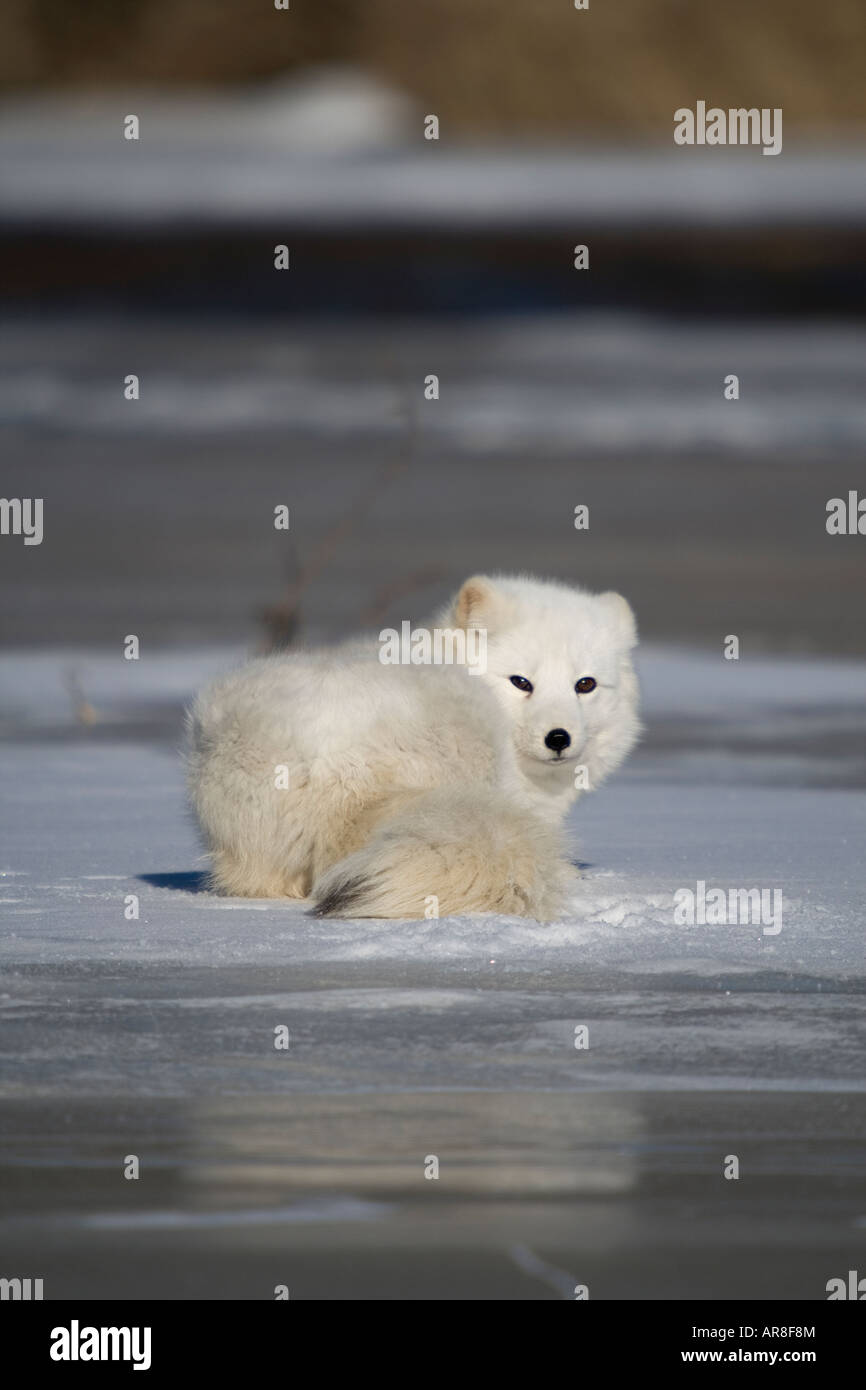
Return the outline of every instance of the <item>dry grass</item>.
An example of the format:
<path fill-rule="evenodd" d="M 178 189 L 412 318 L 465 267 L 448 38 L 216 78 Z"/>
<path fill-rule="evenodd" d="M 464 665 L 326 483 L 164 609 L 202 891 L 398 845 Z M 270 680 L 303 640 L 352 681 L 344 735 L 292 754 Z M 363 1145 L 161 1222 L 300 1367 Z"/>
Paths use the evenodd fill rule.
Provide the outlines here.
<path fill-rule="evenodd" d="M 0 82 L 3 86 L 239 83 L 322 63 L 356 62 L 408 91 L 456 137 L 576 135 L 638 138 L 668 132 L 674 107 L 704 98 L 711 104 L 784 107 L 786 127 L 829 129 L 864 121 L 863 73 L 866 56 L 866 6 L 862 0 L 735 0 L 716 5 L 699 0 L 591 0 L 588 12 L 576 12 L 569 0 L 291 0 L 290 12 L 275 11 L 270 0 L 84 0 L 4 0 L 0 24 Z"/>

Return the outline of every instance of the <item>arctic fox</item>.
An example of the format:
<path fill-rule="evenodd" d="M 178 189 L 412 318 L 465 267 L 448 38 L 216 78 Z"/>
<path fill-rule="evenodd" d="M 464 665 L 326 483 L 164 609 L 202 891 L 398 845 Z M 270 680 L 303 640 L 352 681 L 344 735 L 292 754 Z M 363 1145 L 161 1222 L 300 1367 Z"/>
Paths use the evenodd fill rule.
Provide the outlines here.
<path fill-rule="evenodd" d="M 408 918 L 485 911 L 549 919 L 560 913 L 575 875 L 563 849 L 561 822 L 582 788 L 595 789 L 626 756 L 638 736 L 637 685 L 630 654 L 637 640 L 634 616 L 625 599 L 613 592 L 598 594 L 528 577 L 478 576 L 468 579 L 436 622 L 439 630 L 486 636 L 485 666 L 385 664 L 376 637 L 331 649 L 262 658 L 215 682 L 199 695 L 189 716 L 191 799 L 211 857 L 213 888 L 229 895 L 312 898 L 317 916 Z"/>

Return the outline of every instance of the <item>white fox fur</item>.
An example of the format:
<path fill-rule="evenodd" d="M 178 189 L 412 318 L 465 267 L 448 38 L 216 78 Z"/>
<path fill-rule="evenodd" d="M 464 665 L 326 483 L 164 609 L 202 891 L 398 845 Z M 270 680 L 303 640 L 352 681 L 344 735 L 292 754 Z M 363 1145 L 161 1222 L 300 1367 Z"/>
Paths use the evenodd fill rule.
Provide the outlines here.
<path fill-rule="evenodd" d="M 549 920 L 562 910 L 574 872 L 564 854 L 560 825 L 576 796 L 576 768 L 592 790 L 624 759 L 638 737 L 637 684 L 630 657 L 637 636 L 631 608 L 617 593 L 596 594 L 529 577 L 479 576 L 467 580 L 435 625 L 443 629 L 483 628 L 487 634 L 486 673 L 472 673 L 463 665 L 382 665 L 376 637 L 331 649 L 266 657 L 218 680 L 200 693 L 190 714 L 189 780 L 193 806 L 210 852 L 213 886 L 220 892 L 239 896 L 313 898 L 317 915 L 410 918 L 486 910 Z M 544 743 L 551 730 L 571 737 L 568 746 L 557 751 Z M 598 682 L 592 692 L 576 694 L 575 684 L 587 676 Z M 524 677 L 533 690 L 517 689 L 512 676 Z"/>

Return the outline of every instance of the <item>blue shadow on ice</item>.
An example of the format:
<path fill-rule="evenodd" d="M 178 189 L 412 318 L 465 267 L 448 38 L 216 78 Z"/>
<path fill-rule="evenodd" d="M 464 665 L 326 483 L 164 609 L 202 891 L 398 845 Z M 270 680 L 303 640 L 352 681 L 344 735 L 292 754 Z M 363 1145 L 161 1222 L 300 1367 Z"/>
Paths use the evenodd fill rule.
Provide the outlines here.
<path fill-rule="evenodd" d="M 148 873 L 136 875 L 139 880 L 158 888 L 164 888 L 191 893 L 200 893 L 208 891 L 208 877 L 205 872 L 195 871 L 183 871 L 167 873 Z"/>

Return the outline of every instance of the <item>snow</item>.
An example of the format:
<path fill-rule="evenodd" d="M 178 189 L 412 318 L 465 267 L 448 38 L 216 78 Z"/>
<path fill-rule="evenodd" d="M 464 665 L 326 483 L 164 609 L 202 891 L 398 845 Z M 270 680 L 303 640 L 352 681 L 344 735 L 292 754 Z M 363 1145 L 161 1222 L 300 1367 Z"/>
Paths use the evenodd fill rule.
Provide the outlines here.
<path fill-rule="evenodd" d="M 485 989 L 531 973 L 555 994 L 564 979 L 590 987 L 613 972 L 622 982 L 712 992 L 726 984 L 789 993 L 822 988 L 831 993 L 864 976 L 862 839 L 866 809 L 863 787 L 846 785 L 858 758 L 838 759 L 802 739 L 803 727 L 821 731 L 847 719 L 854 738 L 866 683 L 866 666 L 858 661 L 761 658 L 739 662 L 673 649 L 648 649 L 639 659 L 648 738 L 629 768 L 573 810 L 570 831 L 583 874 L 564 918 L 550 924 L 490 915 L 405 922 L 316 920 L 298 903 L 220 899 L 203 890 L 203 857 L 185 806 L 180 750 L 180 711 L 198 683 L 243 658 L 239 650 L 209 649 L 127 662 L 113 654 L 22 653 L 6 666 L 0 685 L 0 715 L 18 738 L 2 748 L 3 778 L 12 801 L 2 885 L 9 929 L 0 950 L 7 962 L 203 966 L 213 971 L 261 964 L 271 968 L 345 964 L 392 965 L 427 976 L 419 995 L 370 992 L 343 1007 L 365 1011 L 413 1007 L 438 1014 L 472 998 L 481 978 Z M 672 895 L 700 881 L 709 887 L 777 889 L 783 894 L 782 931 L 773 935 L 760 924 L 677 926 Z M 75 725 L 66 680 L 72 668 L 97 715 L 87 730 Z M 162 712 L 164 735 L 142 742 L 138 722 L 151 706 Z M 430 971 L 449 985 L 469 973 L 467 996 L 429 991 Z M 124 900 L 132 892 L 140 898 L 140 920 L 124 920 Z M 707 727 L 715 730 L 715 745 L 700 742 Z M 800 735 L 799 747 L 788 747 L 791 727 Z"/>
<path fill-rule="evenodd" d="M 557 149 L 523 154 L 502 150 L 377 149 L 330 153 L 274 147 L 268 139 L 241 150 L 215 123 L 200 144 L 179 145 L 173 131 L 161 139 L 148 109 L 139 112 L 148 137 L 132 148 L 121 135 L 125 105 L 118 104 L 103 120 L 98 141 L 88 129 L 70 132 L 69 140 L 18 138 L 13 130 L 0 131 L 0 148 L 6 225 L 25 224 L 36 217 L 40 222 L 154 229 L 184 218 L 226 228 L 249 225 L 250 219 L 282 219 L 295 228 L 346 226 L 368 229 L 394 224 L 427 232 L 456 225 L 464 229 L 562 227 L 615 223 L 630 226 L 725 228 L 823 224 L 829 213 L 839 225 L 861 226 L 866 209 L 861 152 L 786 154 L 767 175 L 767 163 L 756 150 L 707 153 L 681 149 L 594 153 Z"/>
<path fill-rule="evenodd" d="M 866 668 L 862 661 L 758 659 L 736 664 L 685 650 L 649 648 L 640 657 L 648 735 L 627 769 L 576 808 L 569 829 L 584 874 L 562 919 L 549 925 L 490 915 L 403 923 L 312 919 L 300 904 L 216 899 L 202 889 L 200 848 L 185 808 L 179 746 L 181 708 L 199 682 L 241 655 L 223 648 L 148 656 L 134 663 L 105 652 L 20 652 L 2 665 L 0 779 L 5 800 L 0 955 L 0 1048 L 7 1133 L 0 1229 L 8 1259 L 49 1278 L 48 1297 L 272 1297 L 274 1282 L 289 1281 L 293 1297 L 358 1297 L 345 1271 L 363 1261 L 369 1297 L 560 1297 L 587 1277 L 595 1297 L 655 1297 L 822 1297 L 825 1280 L 856 1264 L 864 1089 L 862 999 L 866 974 L 862 904 L 866 776 L 854 753 Z M 676 926 L 672 894 L 701 880 L 720 887 L 779 887 L 784 899 L 782 932 L 765 936 L 760 925 Z M 71 663 L 98 717 L 86 728 L 75 723 L 66 682 Z M 719 1193 L 723 1155 L 741 1154 L 749 1179 L 740 1195 Z M 141 1155 L 143 1181 L 126 1184 L 118 1177 L 124 1154 Z M 828 749 L 823 729 L 847 718 L 851 735 Z M 441 1182 L 423 1182 L 428 1154 L 442 1161 Z M 274 1028 L 289 1028 L 288 1050 L 274 1049 Z M 123 916 L 129 894 L 140 898 L 139 920 Z M 589 1048 L 574 1046 L 578 1026 L 588 1027 Z"/>
<path fill-rule="evenodd" d="M 82 94 L 9 96 L 0 104 L 0 154 L 6 223 L 108 224 L 150 229 L 187 219 L 230 227 L 274 217 L 296 227 L 401 225 L 429 232 L 444 226 L 468 229 L 584 226 L 588 224 L 710 227 L 824 225 L 829 215 L 837 225 L 862 225 L 866 207 L 862 151 L 857 145 L 803 145 L 769 161 L 756 149 L 677 148 L 660 130 L 657 143 L 644 148 L 596 150 L 568 144 L 522 150 L 493 145 L 463 146 L 424 140 L 422 114 L 405 94 L 360 71 L 334 68 L 225 95 L 174 94 L 141 88 Z M 124 139 L 124 121 L 130 113 L 140 118 L 139 140 Z"/>

